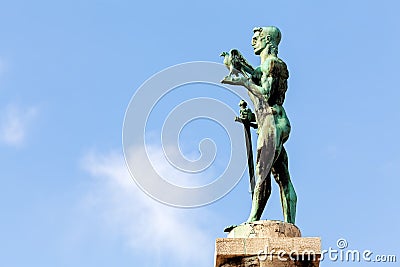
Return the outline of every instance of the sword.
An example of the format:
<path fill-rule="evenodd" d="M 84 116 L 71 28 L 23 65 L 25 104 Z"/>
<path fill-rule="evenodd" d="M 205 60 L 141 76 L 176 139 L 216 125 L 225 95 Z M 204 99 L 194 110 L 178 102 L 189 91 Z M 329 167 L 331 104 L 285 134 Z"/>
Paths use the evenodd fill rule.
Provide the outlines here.
<path fill-rule="evenodd" d="M 250 127 L 254 128 L 258 128 L 257 124 L 253 122 L 254 120 L 254 115 L 251 111 L 250 109 L 246 109 L 244 108 L 248 105 L 245 101 L 241 100 L 239 104 L 240 107 L 242 107 L 241 113 L 241 117 L 235 117 L 235 121 L 243 124 L 245 140 L 246 144 L 247 155 L 250 185 L 251 193 L 253 199 L 253 194 L 255 186 L 254 164 L 253 159 L 252 145 Z M 246 110 L 246 114 L 242 114 L 242 110 Z"/>

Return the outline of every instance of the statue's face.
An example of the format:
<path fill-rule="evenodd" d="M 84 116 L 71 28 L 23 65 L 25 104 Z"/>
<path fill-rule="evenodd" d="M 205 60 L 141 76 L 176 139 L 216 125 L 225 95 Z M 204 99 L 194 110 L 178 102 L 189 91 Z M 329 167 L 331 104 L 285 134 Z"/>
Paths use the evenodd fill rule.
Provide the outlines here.
<path fill-rule="evenodd" d="M 267 43 L 267 39 L 265 35 L 260 35 L 261 32 L 260 31 L 256 31 L 253 35 L 252 40 L 252 44 L 254 51 L 254 52 L 256 55 L 260 55 L 260 54 L 266 47 Z"/>

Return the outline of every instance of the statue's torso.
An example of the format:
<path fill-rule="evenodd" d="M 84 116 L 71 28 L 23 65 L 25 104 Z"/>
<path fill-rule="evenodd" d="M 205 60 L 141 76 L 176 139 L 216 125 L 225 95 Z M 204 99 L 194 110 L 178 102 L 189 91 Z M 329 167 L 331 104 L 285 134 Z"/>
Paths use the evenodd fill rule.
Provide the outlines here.
<path fill-rule="evenodd" d="M 269 92 L 269 99 L 253 96 L 255 95 L 250 94 L 251 99 L 253 102 L 256 116 L 259 126 L 262 126 L 266 120 L 266 116 L 271 113 L 270 107 L 274 108 L 274 119 L 277 130 L 281 130 L 284 135 L 289 134 L 290 130 L 290 122 L 282 105 L 285 99 L 285 94 L 287 90 L 287 81 L 289 74 L 287 67 L 284 61 L 275 56 L 269 56 L 263 63 L 263 64 L 256 68 L 252 77 L 253 82 L 259 86 L 264 88 L 268 88 Z"/>

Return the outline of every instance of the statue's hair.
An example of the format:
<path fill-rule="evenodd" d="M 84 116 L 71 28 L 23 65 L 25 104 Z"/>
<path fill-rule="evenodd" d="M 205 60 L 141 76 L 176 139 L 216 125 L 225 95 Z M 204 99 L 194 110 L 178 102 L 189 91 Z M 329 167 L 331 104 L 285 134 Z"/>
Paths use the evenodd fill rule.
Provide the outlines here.
<path fill-rule="evenodd" d="M 277 55 L 278 53 L 278 46 L 281 40 L 281 33 L 279 29 L 277 27 L 273 26 L 269 26 L 265 27 L 257 27 L 253 29 L 253 33 L 259 32 L 259 33 L 261 37 L 265 37 L 269 36 L 271 41 L 267 44 L 268 54 L 273 54 Z"/>

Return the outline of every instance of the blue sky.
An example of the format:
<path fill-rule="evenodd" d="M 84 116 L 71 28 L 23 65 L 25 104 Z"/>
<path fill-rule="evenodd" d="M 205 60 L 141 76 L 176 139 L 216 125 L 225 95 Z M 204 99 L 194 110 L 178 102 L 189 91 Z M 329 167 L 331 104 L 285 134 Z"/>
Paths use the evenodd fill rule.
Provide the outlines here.
<path fill-rule="evenodd" d="M 396 225 L 400 218 L 397 205 L 400 165 L 399 142 L 400 128 L 397 124 L 400 114 L 398 80 L 400 38 L 398 34 L 400 25 L 398 1 L 268 1 L 256 6 L 244 2 L 212 1 L 191 2 L 167 1 L 162 3 L 123 1 L 15 1 L 0 2 L 0 148 L 1 169 L 0 220 L 0 267 L 42 266 L 212 266 L 215 238 L 224 236 L 222 230 L 226 225 L 240 223 L 247 218 L 250 207 L 246 175 L 228 195 L 213 204 L 195 209 L 180 209 L 161 204 L 140 191 L 129 175 L 123 159 L 121 136 L 125 111 L 133 94 L 149 77 L 170 66 L 191 61 L 207 61 L 220 62 L 220 51 L 238 48 L 252 64 L 257 65 L 260 60 L 252 54 L 250 43 L 253 26 L 277 25 L 283 33 L 279 55 L 288 64 L 290 76 L 285 105 L 293 127 L 287 146 L 293 182 L 299 198 L 296 224 L 300 227 L 304 236 L 320 236 L 324 248 L 335 247 L 337 238 L 346 238 L 351 249 L 369 249 L 378 254 L 396 254 L 399 259 L 400 233 Z M 217 164 L 226 162 L 226 136 L 218 126 L 198 121 L 185 128 L 180 140 L 184 154 L 196 156 L 198 141 L 212 133 L 218 148 Z M 159 106 L 161 115 L 173 109 L 178 101 L 195 97 L 210 97 L 218 99 L 237 109 L 237 99 L 226 92 L 207 86 L 194 85 L 180 88 Z M 263 219 L 282 219 L 277 187 L 274 183 L 272 194 Z M 154 114 L 149 138 L 159 138 L 159 129 L 164 117 Z M 364 263 L 348 263 L 324 261 L 321 266 L 348 265 L 363 266 Z M 161 157 L 160 150 L 154 142 L 154 157 Z M 212 172 L 219 173 L 223 167 L 216 164 Z M 395 266 L 391 264 L 369 263 L 375 266 Z"/>

